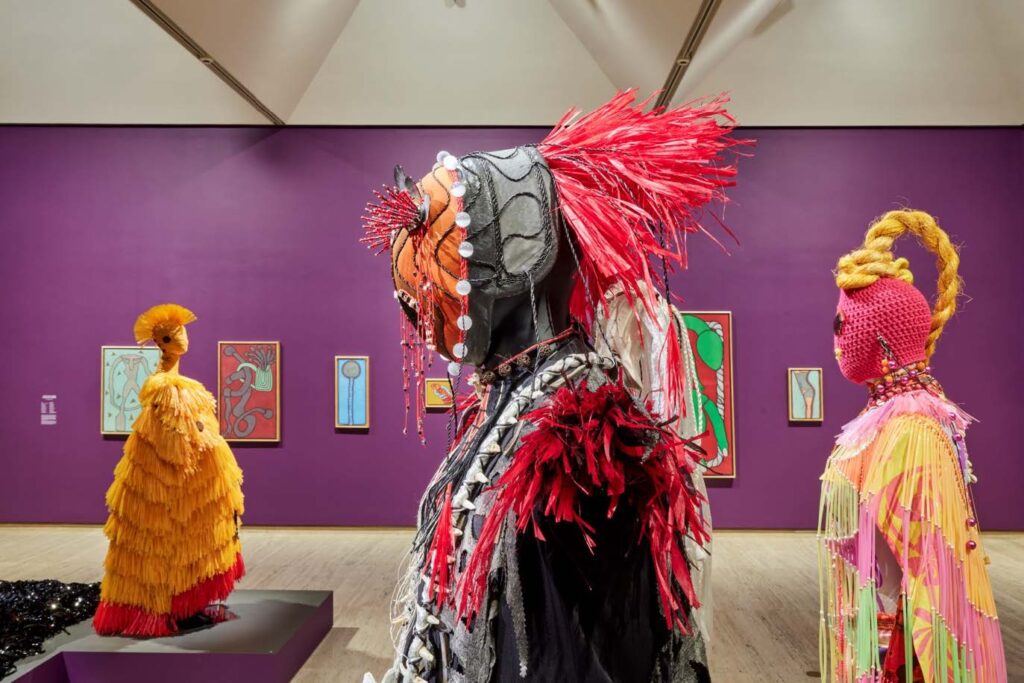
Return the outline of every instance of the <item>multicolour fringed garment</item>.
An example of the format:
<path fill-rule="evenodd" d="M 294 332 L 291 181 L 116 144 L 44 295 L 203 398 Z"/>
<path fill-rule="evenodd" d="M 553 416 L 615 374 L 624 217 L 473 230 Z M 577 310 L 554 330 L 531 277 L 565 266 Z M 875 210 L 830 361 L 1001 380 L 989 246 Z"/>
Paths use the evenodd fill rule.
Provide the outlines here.
<path fill-rule="evenodd" d="M 823 477 L 819 523 L 821 587 L 821 669 L 824 680 L 846 683 L 913 681 L 969 683 L 998 683 L 1007 681 L 1001 635 L 969 485 L 972 477 L 963 435 L 971 418 L 945 397 L 934 381 L 886 400 L 879 399 L 845 428 L 837 440 Z"/>

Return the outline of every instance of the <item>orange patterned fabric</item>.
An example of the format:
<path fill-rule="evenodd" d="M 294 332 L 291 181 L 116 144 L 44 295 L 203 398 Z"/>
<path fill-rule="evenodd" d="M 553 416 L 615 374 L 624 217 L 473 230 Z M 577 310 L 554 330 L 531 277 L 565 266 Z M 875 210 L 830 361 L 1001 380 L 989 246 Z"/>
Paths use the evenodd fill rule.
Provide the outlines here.
<path fill-rule="evenodd" d="M 462 260 L 458 253 L 461 231 L 455 225 L 457 206 L 449 191 L 453 181 L 452 174 L 438 164 L 420 182 L 420 191 L 430 197 L 430 208 L 424 233 L 414 240 L 406 229 L 402 229 L 394 242 L 392 249 L 393 273 L 396 289 L 411 300 L 429 302 L 431 310 L 417 311 L 421 315 L 433 316 L 434 346 L 448 357 L 452 357 L 451 348 L 460 340 L 460 333 L 455 324 L 461 310 L 461 301 L 455 289 Z M 426 296 L 418 296 L 417 289 L 427 286 Z"/>

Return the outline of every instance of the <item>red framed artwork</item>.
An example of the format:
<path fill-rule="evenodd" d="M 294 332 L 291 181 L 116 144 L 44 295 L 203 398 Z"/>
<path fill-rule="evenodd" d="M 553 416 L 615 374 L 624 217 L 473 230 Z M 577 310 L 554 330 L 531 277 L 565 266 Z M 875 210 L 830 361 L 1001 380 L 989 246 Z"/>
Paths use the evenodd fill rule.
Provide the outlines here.
<path fill-rule="evenodd" d="M 218 385 L 217 400 L 221 435 L 228 441 L 267 442 L 280 442 L 281 389 L 280 380 L 280 343 L 275 341 L 253 342 L 218 341 Z"/>
<path fill-rule="evenodd" d="M 732 336 L 733 332 L 731 311 L 689 311 L 681 314 L 693 350 L 699 388 L 695 389 L 694 404 L 700 408 L 699 423 L 705 428 L 697 443 L 704 451 L 704 477 L 730 479 L 736 477 L 736 440 L 735 429 Z"/>

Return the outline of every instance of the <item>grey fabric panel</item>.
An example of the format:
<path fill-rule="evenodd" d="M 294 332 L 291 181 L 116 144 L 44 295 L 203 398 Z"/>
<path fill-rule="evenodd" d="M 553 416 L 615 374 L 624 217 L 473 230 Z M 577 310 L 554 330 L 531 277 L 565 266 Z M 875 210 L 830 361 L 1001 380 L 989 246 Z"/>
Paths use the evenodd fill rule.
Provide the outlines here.
<path fill-rule="evenodd" d="M 529 288 L 530 277 L 535 283 L 543 280 L 551 270 L 557 254 L 557 204 L 553 179 L 545 161 L 534 148 L 525 146 L 495 152 L 470 154 L 460 159 L 462 174 L 467 190 L 464 200 L 464 210 L 472 217 L 467 233 L 475 253 L 469 258 L 470 280 L 476 290 L 488 297 L 502 298 L 523 293 Z"/>

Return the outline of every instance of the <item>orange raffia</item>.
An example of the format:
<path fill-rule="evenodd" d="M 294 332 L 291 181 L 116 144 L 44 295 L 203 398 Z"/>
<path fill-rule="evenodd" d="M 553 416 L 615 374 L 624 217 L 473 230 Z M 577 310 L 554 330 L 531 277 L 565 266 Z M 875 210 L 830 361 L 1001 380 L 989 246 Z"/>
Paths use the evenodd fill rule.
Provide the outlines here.
<path fill-rule="evenodd" d="M 238 532 L 245 505 L 241 489 L 242 473 L 225 439 L 219 434 L 214 398 L 198 381 L 179 375 L 175 352 L 184 336 L 183 326 L 196 318 L 189 310 L 171 303 L 154 307 L 139 316 L 135 326 L 136 337 L 142 341 L 181 336 L 177 344 L 161 346 L 162 353 L 175 363 L 150 375 L 138 395 L 141 411 L 124 446 L 124 454 L 114 470 L 114 479 L 105 498 L 110 513 L 103 530 L 109 541 L 99 606 L 93 620 L 97 633 L 148 637 L 168 635 L 177 631 L 176 621 L 204 611 L 208 603 L 226 598 L 244 571 Z"/>

